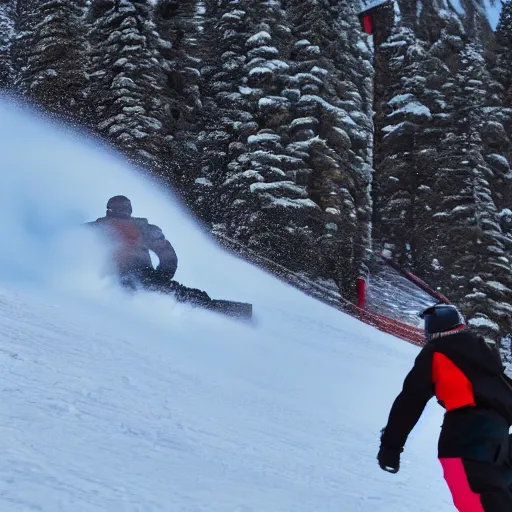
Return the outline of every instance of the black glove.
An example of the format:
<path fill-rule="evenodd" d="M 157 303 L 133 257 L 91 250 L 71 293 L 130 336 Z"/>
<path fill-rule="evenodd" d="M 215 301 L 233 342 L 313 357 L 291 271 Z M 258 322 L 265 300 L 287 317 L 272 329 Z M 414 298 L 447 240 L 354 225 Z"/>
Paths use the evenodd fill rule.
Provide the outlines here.
<path fill-rule="evenodd" d="M 395 474 L 398 473 L 400 466 L 400 455 L 404 448 L 391 448 L 381 445 L 378 454 L 377 459 L 382 470 Z"/>

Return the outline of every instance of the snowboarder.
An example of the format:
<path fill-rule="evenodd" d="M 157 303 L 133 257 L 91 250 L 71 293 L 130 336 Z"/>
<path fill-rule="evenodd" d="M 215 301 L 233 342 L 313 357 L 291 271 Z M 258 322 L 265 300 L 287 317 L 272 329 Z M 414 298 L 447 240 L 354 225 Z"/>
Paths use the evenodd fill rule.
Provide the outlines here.
<path fill-rule="evenodd" d="M 512 380 L 506 376 L 499 356 L 493 352 L 485 341 L 468 328 L 462 315 L 454 305 L 438 304 L 427 308 L 420 316 L 425 320 L 425 332 L 427 343 L 417 357 L 413 367 L 405 379 L 402 390 L 393 404 L 386 427 L 382 430 L 380 448 L 377 458 L 381 468 L 391 473 L 398 473 L 400 465 L 400 457 L 407 439 L 420 417 L 428 401 L 435 396 L 446 411 L 438 444 L 438 455 L 455 505 L 459 512 L 512 512 L 512 466 L 509 430 L 512 423 Z"/>
<path fill-rule="evenodd" d="M 197 289 L 185 287 L 173 280 L 178 264 L 178 259 L 174 249 L 158 226 L 150 224 L 147 219 L 132 217 L 132 207 L 131 202 L 126 196 L 118 195 L 109 199 L 106 208 L 106 215 L 85 225 L 100 228 L 114 245 L 114 262 L 121 284 L 127 288 L 136 289 L 138 283 L 148 289 L 173 293 L 179 301 L 193 302 L 199 305 L 208 305 L 211 300 L 207 293 Z M 150 251 L 154 252 L 159 259 L 159 265 L 154 270 L 151 259 Z"/>
<path fill-rule="evenodd" d="M 149 224 L 148 219 L 132 217 L 132 206 L 130 201 L 127 197 L 120 195 L 109 198 L 106 208 L 106 215 L 87 225 L 100 227 L 114 245 L 115 249 L 114 256 L 118 273 L 122 275 L 132 272 L 142 271 L 153 267 L 149 250 L 153 251 L 158 257 L 160 261 L 157 269 L 158 273 L 165 273 L 168 278 L 172 279 L 177 269 L 178 259 L 173 247 L 165 238 L 162 231 L 158 226 Z"/>

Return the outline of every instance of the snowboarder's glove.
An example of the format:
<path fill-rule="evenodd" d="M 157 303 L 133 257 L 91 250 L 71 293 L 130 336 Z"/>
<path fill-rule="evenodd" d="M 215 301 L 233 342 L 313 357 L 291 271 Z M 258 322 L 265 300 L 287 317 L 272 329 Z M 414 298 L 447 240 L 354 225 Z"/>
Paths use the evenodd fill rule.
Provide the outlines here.
<path fill-rule="evenodd" d="M 377 458 L 379 465 L 383 470 L 394 474 L 398 472 L 400 467 L 400 455 L 404 448 L 391 448 L 381 445 Z"/>

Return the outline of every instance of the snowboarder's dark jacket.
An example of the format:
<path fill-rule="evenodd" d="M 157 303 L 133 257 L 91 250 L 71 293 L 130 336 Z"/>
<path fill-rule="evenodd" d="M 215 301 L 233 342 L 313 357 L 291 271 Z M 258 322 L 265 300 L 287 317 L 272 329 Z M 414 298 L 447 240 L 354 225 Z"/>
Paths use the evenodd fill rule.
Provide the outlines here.
<path fill-rule="evenodd" d="M 512 382 L 504 373 L 504 369 L 499 357 L 492 351 L 484 340 L 467 329 L 430 341 L 422 350 L 416 359 L 414 366 L 404 381 L 403 389 L 393 404 L 387 425 L 381 439 L 382 445 L 391 448 L 402 449 L 411 431 L 419 419 L 428 401 L 434 396 L 446 410 L 438 447 L 440 458 L 458 457 L 489 462 L 494 462 L 503 457 L 508 457 L 508 433 L 512 420 Z"/>
<path fill-rule="evenodd" d="M 169 272 L 172 276 L 176 272 L 178 260 L 172 245 L 165 238 L 162 231 L 158 226 L 149 224 L 148 219 L 135 217 L 123 218 L 107 216 L 86 224 L 86 225 L 100 228 L 114 244 L 115 250 L 115 260 L 118 273 L 124 273 L 152 268 L 150 249 L 159 257 L 159 268 Z"/>

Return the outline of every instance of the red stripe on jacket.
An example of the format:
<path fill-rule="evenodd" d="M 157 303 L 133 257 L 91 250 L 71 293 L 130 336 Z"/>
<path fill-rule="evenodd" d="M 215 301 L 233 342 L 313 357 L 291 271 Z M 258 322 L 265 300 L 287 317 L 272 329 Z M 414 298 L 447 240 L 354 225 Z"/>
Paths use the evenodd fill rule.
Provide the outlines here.
<path fill-rule="evenodd" d="M 432 381 L 435 387 L 435 394 L 438 400 L 443 404 L 447 411 L 449 411 L 466 406 L 475 406 L 476 404 L 472 384 L 460 369 L 445 355 L 439 352 L 433 353 L 432 374 Z"/>

